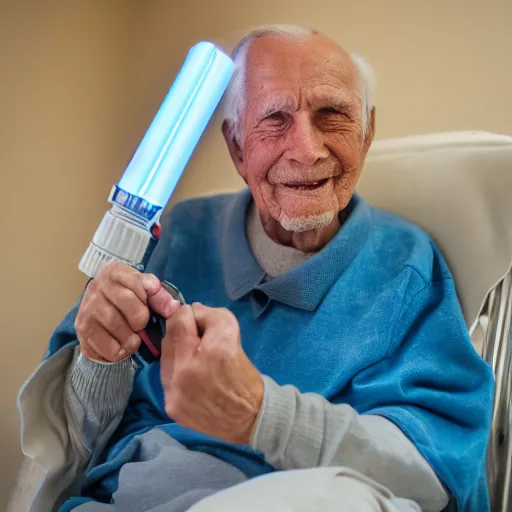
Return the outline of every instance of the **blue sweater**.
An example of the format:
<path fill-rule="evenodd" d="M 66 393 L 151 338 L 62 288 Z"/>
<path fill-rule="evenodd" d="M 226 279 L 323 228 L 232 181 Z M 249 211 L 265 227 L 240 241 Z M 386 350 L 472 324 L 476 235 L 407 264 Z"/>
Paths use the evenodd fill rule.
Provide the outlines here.
<path fill-rule="evenodd" d="M 302 392 L 318 393 L 334 403 L 348 403 L 360 414 L 378 414 L 394 422 L 413 442 L 454 497 L 459 510 L 481 512 L 489 510 L 485 473 L 485 455 L 492 410 L 493 374 L 471 346 L 450 273 L 440 253 L 424 231 L 395 216 L 372 208 L 356 194 L 348 207 L 348 218 L 340 231 L 323 250 L 302 265 L 267 283 L 251 251 L 245 233 L 245 217 L 252 198 L 247 190 L 239 194 L 191 200 L 175 206 L 168 217 L 162 237 L 147 269 L 179 286 L 188 302 L 198 301 L 209 306 L 230 308 L 240 323 L 243 348 L 260 372 L 273 378 L 279 384 L 292 384 Z M 273 471 L 262 454 L 246 446 L 231 445 L 177 425 L 165 414 L 158 362 L 138 371 L 130 401 L 121 423 L 98 464 L 87 474 L 83 495 L 108 502 L 116 488 L 120 467 L 131 460 L 127 446 L 132 437 L 158 427 L 191 449 L 210 453 L 238 467 L 250 477 Z M 68 314 L 51 338 L 48 356 L 67 343 L 77 343 L 73 327 L 75 309 Z"/>

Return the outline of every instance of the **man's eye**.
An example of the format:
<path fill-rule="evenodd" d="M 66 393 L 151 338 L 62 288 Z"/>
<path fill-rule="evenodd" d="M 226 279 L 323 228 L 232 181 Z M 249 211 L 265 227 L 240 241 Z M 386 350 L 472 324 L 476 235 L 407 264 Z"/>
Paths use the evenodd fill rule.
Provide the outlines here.
<path fill-rule="evenodd" d="M 339 110 L 334 107 L 324 107 L 319 110 L 320 115 L 321 114 L 330 115 L 344 115 Z"/>
<path fill-rule="evenodd" d="M 281 112 L 275 112 L 265 117 L 264 121 L 268 121 L 275 125 L 277 125 L 284 124 L 286 120 L 285 115 Z"/>

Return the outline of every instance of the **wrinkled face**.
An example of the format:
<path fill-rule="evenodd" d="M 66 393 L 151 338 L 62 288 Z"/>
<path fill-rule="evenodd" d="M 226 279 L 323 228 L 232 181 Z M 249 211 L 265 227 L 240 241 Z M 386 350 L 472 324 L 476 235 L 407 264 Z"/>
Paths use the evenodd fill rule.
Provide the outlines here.
<path fill-rule="evenodd" d="M 326 227 L 338 212 L 347 206 L 353 194 L 372 135 L 363 139 L 361 100 L 357 71 L 348 54 L 324 36 L 313 36 L 302 41 L 271 36 L 257 39 L 248 51 L 245 96 L 245 108 L 243 134 L 237 154 L 234 158 L 238 171 L 250 187 L 258 209 L 263 217 L 272 217 L 287 230 L 297 232 Z"/>

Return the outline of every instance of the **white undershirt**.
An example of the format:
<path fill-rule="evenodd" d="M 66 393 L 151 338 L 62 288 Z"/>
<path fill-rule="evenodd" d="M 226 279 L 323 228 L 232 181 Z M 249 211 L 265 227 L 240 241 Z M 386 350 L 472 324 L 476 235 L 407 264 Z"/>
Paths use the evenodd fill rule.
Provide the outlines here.
<path fill-rule="evenodd" d="M 306 253 L 292 247 L 281 245 L 272 240 L 267 234 L 264 229 L 258 212 L 254 202 L 250 206 L 246 221 L 246 233 L 250 247 L 257 262 L 266 273 L 269 278 L 275 278 L 300 265 L 315 255 L 316 253 Z"/>

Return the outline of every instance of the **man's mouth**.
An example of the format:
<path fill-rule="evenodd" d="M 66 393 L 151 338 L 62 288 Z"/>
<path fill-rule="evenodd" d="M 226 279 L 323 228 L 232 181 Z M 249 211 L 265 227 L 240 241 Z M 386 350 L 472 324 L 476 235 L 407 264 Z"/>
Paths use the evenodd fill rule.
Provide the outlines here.
<path fill-rule="evenodd" d="M 328 182 L 330 178 L 324 179 L 312 182 L 300 182 L 283 183 L 282 185 L 288 188 L 301 191 L 311 190 L 315 190 L 320 188 Z"/>

